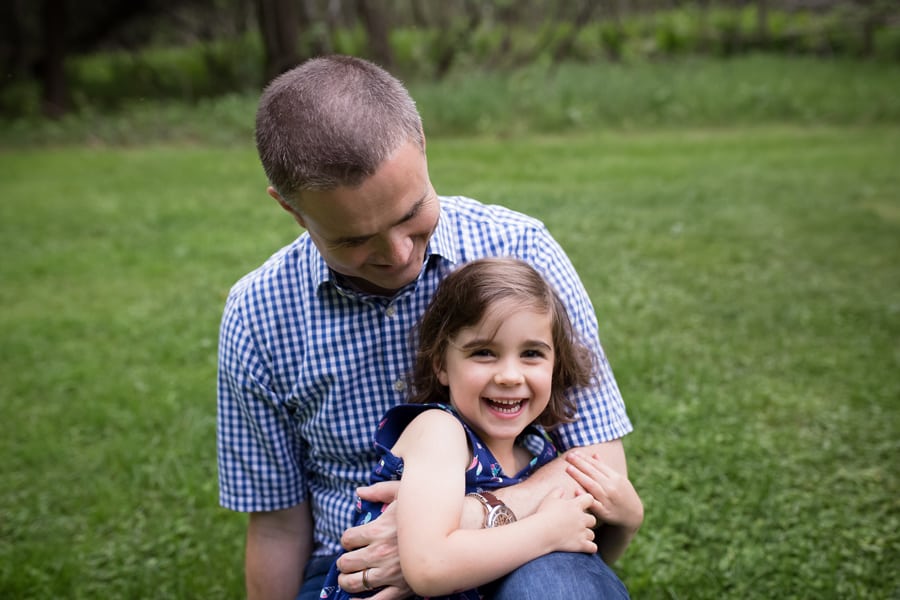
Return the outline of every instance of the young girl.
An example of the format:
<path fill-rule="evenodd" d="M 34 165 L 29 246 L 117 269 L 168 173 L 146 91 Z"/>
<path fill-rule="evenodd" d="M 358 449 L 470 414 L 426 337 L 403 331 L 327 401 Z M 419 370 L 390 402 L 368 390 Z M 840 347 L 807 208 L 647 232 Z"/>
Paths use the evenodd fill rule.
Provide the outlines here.
<path fill-rule="evenodd" d="M 546 497 L 535 514 L 519 520 L 489 492 L 518 482 L 558 455 L 544 428 L 571 421 L 576 409 L 566 395 L 567 388 L 589 384 L 594 367 L 590 352 L 578 343 L 564 307 L 546 281 L 531 266 L 519 260 L 494 258 L 470 262 L 444 278 L 421 321 L 410 403 L 388 410 L 375 435 L 375 445 L 381 457 L 372 477 L 374 482 L 400 478 L 396 512 L 401 567 L 406 581 L 418 596 L 476 600 L 482 597 L 477 588 L 499 578 L 535 558 L 553 551 L 594 553 L 595 499 L 588 493 L 564 499 L 561 490 Z M 615 507 L 604 511 L 604 521 L 636 528 L 643 516 L 640 501 L 629 482 Z M 485 506 L 485 526 L 481 529 L 459 528 L 465 494 L 476 496 Z M 345 600 L 351 596 L 337 586 L 338 568 L 333 565 L 320 598 Z M 356 525 L 375 519 L 385 507 L 359 502 Z M 598 475 L 587 466 L 576 479 L 590 492 Z"/>

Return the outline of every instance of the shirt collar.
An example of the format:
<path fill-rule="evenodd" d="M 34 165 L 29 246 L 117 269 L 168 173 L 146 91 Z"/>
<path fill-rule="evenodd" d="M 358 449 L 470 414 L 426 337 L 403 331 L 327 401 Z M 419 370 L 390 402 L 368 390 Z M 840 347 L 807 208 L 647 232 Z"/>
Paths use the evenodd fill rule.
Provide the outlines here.
<path fill-rule="evenodd" d="M 311 273 L 315 289 L 319 289 L 323 284 L 328 283 L 335 284 L 333 273 L 326 263 L 310 238 L 309 243 L 312 248 L 313 252 Z"/>
<path fill-rule="evenodd" d="M 454 234 L 452 220 L 446 210 L 444 201 L 440 207 L 439 219 L 436 228 L 432 235 L 426 250 L 426 262 L 433 256 L 439 256 L 454 265 L 458 260 L 458 253 L 456 244 L 457 238 Z"/>

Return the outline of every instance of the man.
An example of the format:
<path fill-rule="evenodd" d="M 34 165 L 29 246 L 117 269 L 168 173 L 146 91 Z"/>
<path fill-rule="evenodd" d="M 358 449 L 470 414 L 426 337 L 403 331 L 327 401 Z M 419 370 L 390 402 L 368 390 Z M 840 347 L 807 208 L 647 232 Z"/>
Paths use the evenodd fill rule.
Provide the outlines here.
<path fill-rule="evenodd" d="M 350 524 L 357 488 L 366 482 L 374 454 L 369 440 L 383 412 L 406 399 L 405 377 L 413 362 L 411 332 L 441 278 L 457 265 L 482 256 L 509 255 L 528 260 L 550 280 L 562 296 L 576 328 L 597 353 L 599 382 L 580 396 L 578 420 L 554 432 L 561 449 L 579 448 L 624 475 L 627 467 L 620 438 L 632 429 L 598 339 L 596 321 L 590 301 L 565 254 L 539 221 L 502 208 L 485 206 L 466 198 L 438 198 L 429 180 L 421 119 L 403 84 L 375 65 L 352 57 L 328 57 L 309 61 L 275 79 L 262 95 L 257 115 L 257 149 L 270 183 L 268 193 L 307 231 L 233 286 L 224 313 L 220 337 L 218 393 L 218 436 L 220 503 L 229 509 L 250 512 L 245 561 L 248 595 L 252 598 L 294 598 L 305 580 L 301 598 L 316 598 L 322 578 L 342 546 L 351 551 L 340 558 L 340 585 L 352 594 L 378 588 L 377 600 L 407 597 L 410 593 L 399 570 L 394 523 L 389 511 L 371 524 L 345 531 Z M 608 590 L 577 590 L 573 598 L 623 594 L 625 589 L 601 560 L 586 555 L 562 554 L 535 560 L 498 583 L 495 598 L 554 598 L 568 593 L 572 570 L 595 570 Z M 549 490 L 562 487 L 572 492 L 578 487 L 566 473 L 566 462 L 560 458 L 520 485 L 497 494 L 516 515 L 531 514 Z M 462 523 L 479 527 L 486 516 L 477 499 L 469 499 Z M 394 489 L 385 485 L 359 490 L 360 495 L 374 501 L 392 501 Z M 597 532 L 601 555 L 605 539 L 634 533 L 602 524 Z"/>

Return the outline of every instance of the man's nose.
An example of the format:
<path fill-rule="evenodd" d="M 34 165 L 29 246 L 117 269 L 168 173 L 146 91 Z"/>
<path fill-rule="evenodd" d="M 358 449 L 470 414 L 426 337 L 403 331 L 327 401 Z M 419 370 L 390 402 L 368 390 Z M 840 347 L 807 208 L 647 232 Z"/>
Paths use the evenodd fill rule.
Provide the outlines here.
<path fill-rule="evenodd" d="M 405 264 L 409 261 L 414 245 L 412 239 L 405 235 L 399 235 L 395 236 L 389 236 L 384 239 L 380 252 L 382 260 L 392 265 L 398 265 Z"/>

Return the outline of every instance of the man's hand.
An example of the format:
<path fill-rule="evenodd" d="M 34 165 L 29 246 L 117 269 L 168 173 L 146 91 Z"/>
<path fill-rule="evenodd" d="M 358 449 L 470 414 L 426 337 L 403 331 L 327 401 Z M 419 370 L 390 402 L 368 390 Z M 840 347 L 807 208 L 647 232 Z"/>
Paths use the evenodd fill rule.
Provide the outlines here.
<path fill-rule="evenodd" d="M 345 531 L 340 542 L 347 552 L 339 558 L 337 565 L 341 573 L 337 579 L 341 588 L 350 593 L 358 593 L 373 589 L 380 589 L 372 598 L 376 600 L 397 600 L 414 595 L 403 578 L 401 570 L 397 542 L 397 529 L 394 505 L 389 505 L 378 518 L 364 525 L 351 528 Z M 364 500 L 388 504 L 395 501 L 400 482 L 382 482 L 370 486 L 359 488 L 356 493 Z"/>
<path fill-rule="evenodd" d="M 567 472 L 571 466 L 565 457 L 562 456 L 543 466 L 524 481 L 515 485 L 500 489 L 495 492 L 513 511 L 519 519 L 534 513 L 542 500 L 554 489 L 563 489 L 568 497 L 587 490 Z M 601 462 L 620 473 L 627 473 L 627 469 L 624 450 L 621 440 L 616 440 L 576 449 L 584 455 L 595 456 Z M 481 526 L 479 522 L 467 526 L 474 527 Z M 470 503 L 477 504 L 476 500 Z"/>
<path fill-rule="evenodd" d="M 566 459 L 569 464 L 568 474 L 584 488 L 594 499 L 589 511 L 598 519 L 598 551 L 605 562 L 610 565 L 623 554 L 643 522 L 644 514 L 643 504 L 626 474 L 611 467 L 597 454 L 586 455 L 577 450 L 567 453 Z"/>
<path fill-rule="evenodd" d="M 567 454 L 566 458 L 570 464 L 568 471 L 569 475 L 583 487 L 596 500 L 589 509 L 600 522 L 623 527 L 635 531 L 639 528 L 643 520 L 643 508 L 641 500 L 627 476 L 623 475 L 606 465 L 597 456 L 587 457 L 576 450 Z"/>

